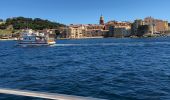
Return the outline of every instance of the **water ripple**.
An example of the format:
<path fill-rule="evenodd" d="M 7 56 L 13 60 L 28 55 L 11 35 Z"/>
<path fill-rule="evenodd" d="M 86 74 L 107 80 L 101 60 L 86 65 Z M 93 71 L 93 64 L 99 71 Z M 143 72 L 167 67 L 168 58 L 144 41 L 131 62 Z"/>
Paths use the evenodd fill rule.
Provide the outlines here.
<path fill-rule="evenodd" d="M 8 88 L 21 89 L 32 90 L 46 92 L 59 93 L 84 96 L 89 96 L 97 98 L 102 98 L 112 100 L 170 100 L 170 52 L 169 54 L 170 47 L 170 38 L 159 38 L 151 39 L 153 38 L 147 39 L 96 39 L 74 40 L 59 40 L 55 46 L 49 47 L 25 48 L 14 47 L 15 42 L 12 41 L 0 42 L 0 60 L 0 87 Z M 29 98 L 5 95 L 1 95 L 0 99 L 9 99 L 14 98 L 18 100 L 33 99 Z"/>

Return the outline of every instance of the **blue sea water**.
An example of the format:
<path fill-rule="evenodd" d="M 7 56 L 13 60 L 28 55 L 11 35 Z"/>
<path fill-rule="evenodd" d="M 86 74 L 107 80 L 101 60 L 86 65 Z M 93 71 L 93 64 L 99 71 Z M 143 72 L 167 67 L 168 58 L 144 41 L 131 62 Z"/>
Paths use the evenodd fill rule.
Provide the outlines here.
<path fill-rule="evenodd" d="M 24 48 L 15 46 L 16 42 L 14 41 L 0 41 L 0 88 L 4 88 L 19 89 L 53 93 L 59 93 L 71 95 L 86 96 L 111 100 L 170 100 L 170 37 L 163 37 L 161 38 L 144 38 L 132 39 L 128 38 L 122 39 L 116 39 L 112 38 L 104 39 L 93 39 L 71 40 L 58 40 L 56 46 L 46 47 L 30 47 Z M 43 99 L 6 95 L 0 94 L 0 100 L 41 100 Z"/>

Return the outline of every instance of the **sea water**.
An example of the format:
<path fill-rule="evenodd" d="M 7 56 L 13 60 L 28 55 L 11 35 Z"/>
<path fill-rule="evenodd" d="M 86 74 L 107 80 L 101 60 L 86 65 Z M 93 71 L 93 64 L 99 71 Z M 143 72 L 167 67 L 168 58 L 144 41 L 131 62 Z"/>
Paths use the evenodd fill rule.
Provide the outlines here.
<path fill-rule="evenodd" d="M 141 38 L 133 39 L 129 38 L 119 39 L 112 38 L 104 39 L 91 39 L 69 40 L 57 40 L 57 44 L 53 46 L 45 47 L 16 47 L 16 41 L 0 41 L 0 88 L 5 88 L 35 91 L 53 93 L 58 93 L 70 95 L 74 95 L 88 97 L 92 97 L 111 100 L 170 100 L 170 37 L 162 37 L 160 38 Z M 40 100 L 42 99 L 34 98 L 0 94 L 0 100 Z"/>

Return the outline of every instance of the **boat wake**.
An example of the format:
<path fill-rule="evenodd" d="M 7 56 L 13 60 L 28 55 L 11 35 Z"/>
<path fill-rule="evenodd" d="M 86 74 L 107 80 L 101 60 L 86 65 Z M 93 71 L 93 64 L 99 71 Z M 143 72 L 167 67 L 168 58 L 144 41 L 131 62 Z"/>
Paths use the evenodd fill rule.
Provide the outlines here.
<path fill-rule="evenodd" d="M 60 46 L 58 47 L 63 46 L 121 46 L 119 45 L 128 46 L 138 46 L 151 45 L 157 45 L 161 44 L 170 45 L 170 42 L 134 42 L 130 43 L 101 43 L 87 44 L 56 44 L 51 46 Z"/>
<path fill-rule="evenodd" d="M 5 89 L 0 88 L 0 93 L 3 94 L 7 94 L 14 95 L 23 96 L 34 97 L 46 99 L 61 100 L 103 100 L 105 99 L 101 99 L 86 97 L 75 96 L 60 94 L 49 93 L 39 92 L 27 91 L 19 90 Z"/>

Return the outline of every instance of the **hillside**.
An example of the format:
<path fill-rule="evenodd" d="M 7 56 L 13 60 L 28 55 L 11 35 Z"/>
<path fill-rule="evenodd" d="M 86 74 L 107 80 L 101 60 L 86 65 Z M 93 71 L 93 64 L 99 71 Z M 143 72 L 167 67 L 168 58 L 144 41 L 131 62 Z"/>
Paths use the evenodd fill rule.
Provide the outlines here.
<path fill-rule="evenodd" d="M 35 30 L 51 29 L 58 29 L 59 27 L 63 27 L 66 25 L 58 23 L 49 21 L 50 20 L 46 20 L 38 18 L 33 19 L 31 18 L 20 17 L 16 17 L 14 18 L 10 18 L 6 19 L 6 23 L 0 25 L 0 29 L 6 29 L 10 26 L 13 26 L 13 29 L 17 30 L 21 29 L 25 29 L 27 28 Z"/>

